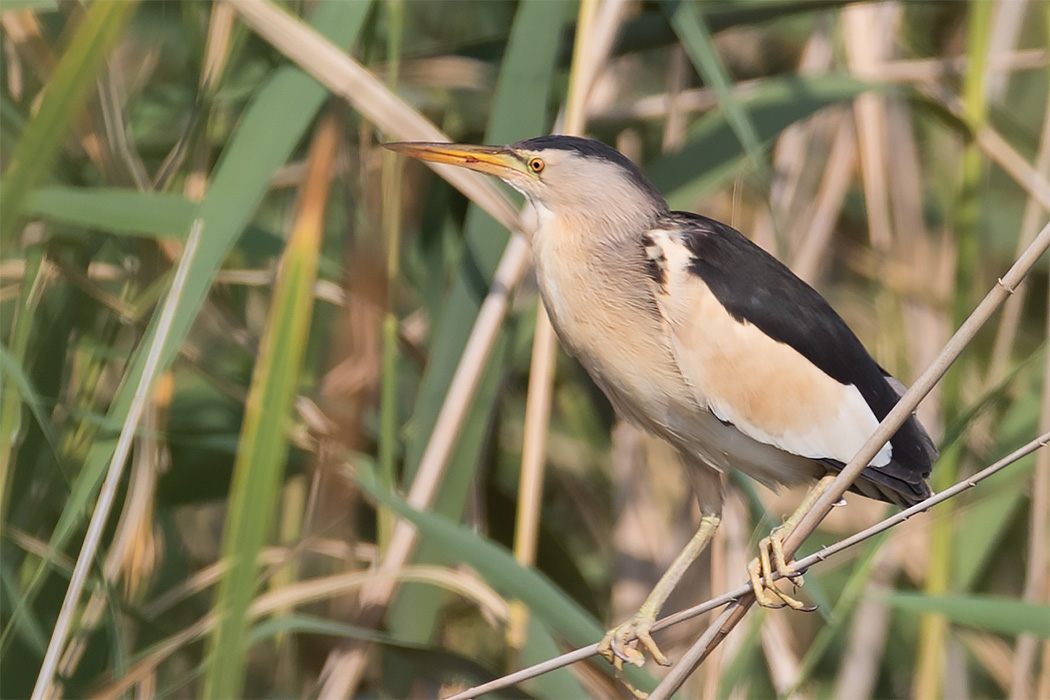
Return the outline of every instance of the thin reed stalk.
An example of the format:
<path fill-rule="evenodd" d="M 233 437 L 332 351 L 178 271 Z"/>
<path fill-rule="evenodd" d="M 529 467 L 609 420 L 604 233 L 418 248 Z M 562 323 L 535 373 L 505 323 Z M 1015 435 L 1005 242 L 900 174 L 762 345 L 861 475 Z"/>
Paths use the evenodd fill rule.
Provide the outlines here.
<path fill-rule="evenodd" d="M 866 541 L 901 524 L 909 519 L 959 495 L 1031 454 L 1050 445 L 1050 431 L 1034 439 L 980 471 L 916 505 L 895 514 L 855 534 L 794 562 L 799 572 L 804 572 L 849 548 Z M 584 660 L 597 654 L 598 643 L 574 650 L 533 666 L 449 696 L 442 700 L 466 700 L 512 686 L 556 669 Z M 662 630 L 724 606 L 737 604 L 743 599 L 751 596 L 750 584 L 744 584 L 700 604 L 661 619 L 654 626 L 653 631 Z M 709 654 L 712 641 L 718 642 L 709 632 L 729 625 L 729 616 L 721 616 L 693 646 L 704 646 Z M 724 612 L 735 614 L 739 607 L 730 607 Z M 774 572 L 774 578 L 779 579 L 780 575 Z"/>
<path fill-rule="evenodd" d="M 101 489 L 65 595 L 59 616 L 55 624 L 32 695 L 33 700 L 49 697 L 55 692 L 54 678 L 88 574 L 101 541 L 104 528 L 114 502 L 136 431 L 151 395 L 160 367 L 162 350 L 173 321 L 176 305 L 184 287 L 201 238 L 203 227 L 201 220 L 197 220 L 192 227 L 181 259 L 174 276 L 159 318 L 157 330 L 146 358 L 141 380 L 137 386 Z"/>

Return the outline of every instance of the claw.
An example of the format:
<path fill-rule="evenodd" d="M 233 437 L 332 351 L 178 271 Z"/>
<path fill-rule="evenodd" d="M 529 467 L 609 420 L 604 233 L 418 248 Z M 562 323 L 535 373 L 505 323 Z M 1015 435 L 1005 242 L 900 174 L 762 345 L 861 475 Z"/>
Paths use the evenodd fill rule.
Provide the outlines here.
<path fill-rule="evenodd" d="M 618 634 L 621 628 L 615 628 L 606 633 L 599 645 L 599 653 L 614 667 L 615 677 L 622 684 L 639 700 L 646 700 L 648 694 L 635 687 L 626 676 L 623 670 L 625 662 L 640 666 L 644 663 L 644 656 L 633 646 L 629 646 L 622 640 Z"/>
<path fill-rule="evenodd" d="M 648 697 L 647 693 L 634 687 L 623 673 L 624 664 L 628 663 L 640 667 L 645 663 L 645 655 L 637 648 L 639 644 L 647 651 L 657 663 L 663 666 L 669 666 L 671 662 L 662 652 L 651 636 L 651 630 L 655 620 L 654 616 L 639 612 L 626 622 L 608 631 L 599 644 L 598 652 L 613 665 L 617 678 L 637 698 L 643 700 Z"/>
<path fill-rule="evenodd" d="M 599 645 L 599 653 L 609 661 L 615 664 L 616 659 L 640 667 L 644 665 L 644 655 L 637 648 L 638 642 L 646 649 L 657 663 L 663 666 L 668 666 L 671 662 L 662 652 L 651 636 L 651 630 L 655 621 L 653 617 L 640 612 L 631 619 L 606 633 Z"/>
<path fill-rule="evenodd" d="M 786 607 L 786 603 L 778 603 L 767 593 L 767 589 L 762 579 L 763 576 L 761 562 L 758 557 L 749 564 L 748 569 L 749 576 L 756 601 L 761 606 L 770 609 L 777 609 Z M 767 559 L 769 555 L 764 555 Z"/>
<path fill-rule="evenodd" d="M 759 542 L 759 557 L 752 561 L 748 568 L 749 575 L 757 603 L 763 607 L 774 609 L 782 608 L 786 606 L 798 611 L 811 611 L 809 607 L 785 593 L 775 586 L 774 577 L 774 570 L 800 588 L 803 584 L 802 575 L 786 562 L 782 541 L 783 535 L 779 528 Z M 770 592 L 777 597 L 781 602 L 770 596 Z"/>

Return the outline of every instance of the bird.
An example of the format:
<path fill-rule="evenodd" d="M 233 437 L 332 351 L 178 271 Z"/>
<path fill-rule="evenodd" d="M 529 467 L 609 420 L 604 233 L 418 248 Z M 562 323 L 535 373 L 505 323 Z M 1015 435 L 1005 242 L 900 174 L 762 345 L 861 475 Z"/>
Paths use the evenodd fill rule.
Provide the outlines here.
<path fill-rule="evenodd" d="M 670 663 L 650 634 L 657 615 L 680 579 L 710 541 L 720 522 L 727 474 L 735 468 L 772 489 L 816 482 L 798 511 L 762 540 L 748 572 L 757 602 L 766 607 L 806 607 L 774 585 L 773 571 L 801 584 L 799 575 L 784 558 L 782 538 L 876 429 L 904 392 L 904 386 L 883 369 L 829 303 L 781 262 L 732 227 L 699 214 L 671 210 L 663 196 L 630 159 L 597 139 L 552 134 L 501 146 L 420 142 L 388 142 L 385 148 L 425 161 L 459 166 L 497 177 L 525 196 L 520 225 L 530 243 L 541 300 L 563 348 L 577 359 L 623 419 L 670 443 L 681 456 L 700 507 L 700 527 L 633 617 L 605 633 L 598 650 L 622 673 L 623 663 L 644 664 L 638 643 L 662 666 Z M 913 413 L 881 448 L 849 489 L 866 497 L 908 508 L 932 495 L 927 480 L 938 453 L 932 440 Z"/>

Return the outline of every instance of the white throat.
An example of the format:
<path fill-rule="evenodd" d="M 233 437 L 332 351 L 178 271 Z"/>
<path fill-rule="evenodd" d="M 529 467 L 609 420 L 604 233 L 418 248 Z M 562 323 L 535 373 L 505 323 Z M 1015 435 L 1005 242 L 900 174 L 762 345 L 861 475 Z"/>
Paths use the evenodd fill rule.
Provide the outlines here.
<path fill-rule="evenodd" d="M 554 213 L 541 202 L 526 195 L 526 201 L 520 213 L 519 222 L 523 233 L 529 241 L 533 242 L 537 234 L 543 236 L 543 229 L 548 228 L 554 218 Z"/>

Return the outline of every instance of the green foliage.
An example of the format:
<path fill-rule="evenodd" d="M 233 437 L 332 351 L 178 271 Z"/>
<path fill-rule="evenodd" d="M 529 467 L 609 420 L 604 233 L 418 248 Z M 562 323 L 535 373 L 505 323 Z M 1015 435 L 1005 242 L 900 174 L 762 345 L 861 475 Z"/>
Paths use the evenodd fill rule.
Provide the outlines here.
<path fill-rule="evenodd" d="M 134 11 L 136 3 L 130 0 L 126 2 L 96 2 L 88 9 L 49 81 L 39 109 L 26 125 L 5 169 L 3 180 L 5 205 L 0 212 L 0 244 L 5 251 L 11 249 L 14 230 L 25 197 L 33 187 L 42 181 L 57 156 L 68 126 L 79 111 L 83 101 L 94 81 L 96 73 L 120 35 L 124 24 Z"/>
<path fill-rule="evenodd" d="M 940 613 L 954 623 L 1006 635 L 1034 634 L 1044 639 L 1050 638 L 1050 606 L 1033 604 L 1013 599 L 998 598 L 989 596 L 931 596 L 920 594 L 895 593 L 884 596 L 884 600 L 896 608 L 914 613 Z"/>
<path fill-rule="evenodd" d="M 99 187 L 92 188 L 42 187 L 29 194 L 25 207 L 26 214 L 54 223 L 82 229 L 99 228 L 109 233 L 148 236 L 186 238 L 199 207 L 181 195 Z"/>
<path fill-rule="evenodd" d="M 678 465 L 647 442 L 636 448 L 648 465 L 633 472 L 610 405 L 574 360 L 558 357 L 537 563 L 526 567 L 510 554 L 521 442 L 537 294 L 528 279 L 512 296 L 430 505 L 420 510 L 405 501 L 510 234 L 483 209 L 413 161 L 391 189 L 376 143 L 397 138 L 424 116 L 455 141 L 505 143 L 551 131 L 570 85 L 578 5 L 542 0 L 512 2 L 133 3 L 8 0 L 2 5 L 5 57 L 0 89 L 0 668 L 3 697 L 28 697 L 38 676 L 103 479 L 135 397 L 157 376 L 82 596 L 75 603 L 67 653 L 51 674 L 65 696 L 270 697 L 443 695 L 595 641 L 624 611 L 628 588 L 660 572 L 693 525 L 692 499 Z M 1044 57 L 1050 14 L 1028 2 L 1012 46 L 991 49 L 1002 4 L 905 4 L 898 22 L 869 27 L 889 53 L 863 72 L 848 57 L 851 3 L 829 0 L 730 2 L 632 4 L 591 95 L 588 131 L 634 158 L 675 208 L 701 211 L 798 257 L 816 245 L 815 281 L 883 364 L 910 380 L 942 337 L 1004 273 L 1035 216 L 1025 214 L 1029 194 L 974 131 L 992 129 L 1037 171 L 1050 83 Z M 965 645 L 1049 636 L 1047 600 L 1024 599 L 1030 538 L 1047 514 L 1033 511 L 1032 478 L 1042 468 L 1032 458 L 905 526 L 808 572 L 805 594 L 822 614 L 761 613 L 743 623 L 731 654 L 707 661 L 682 696 L 833 695 L 865 602 L 883 605 L 887 641 L 864 652 L 881 661 L 869 696 L 904 696 L 916 677 L 936 678 L 949 638 Z M 945 421 L 939 480 L 960 478 L 1031 439 L 1039 429 L 1046 361 L 1046 266 L 1015 297 L 1012 320 L 979 334 L 931 408 Z M 385 551 L 392 519 L 412 523 L 421 538 L 376 626 L 361 623 L 356 597 Z M 726 560 L 745 557 L 787 506 L 742 477 L 733 479 L 738 516 L 726 519 Z M 564 668 L 505 691 L 506 697 L 610 697 L 615 680 L 603 661 L 583 675 Z M 343 652 L 375 646 L 380 660 L 351 687 L 335 688 L 323 668 Z M 1019 695 L 981 653 L 970 653 L 963 674 L 974 696 Z M 873 173 L 855 105 L 858 96 L 874 97 L 885 114 L 874 143 L 885 170 Z M 321 182 L 307 178 L 309 149 L 338 114 L 332 171 Z M 362 86 L 326 46 L 323 37 L 392 90 L 349 109 Z M 852 505 L 804 548 L 812 551 L 859 529 L 875 515 Z M 873 243 L 869 177 L 881 176 L 891 239 Z M 321 35 L 280 47 L 250 16 L 252 8 L 275 10 L 278 37 L 311 27 Z M 167 298 L 175 304 L 156 374 L 145 370 Z M 798 648 L 771 664 L 768 632 L 789 625 Z M 710 568 L 705 560 L 674 608 L 706 598 Z M 320 191 L 327 204 L 305 225 L 299 201 Z M 529 613 L 520 647 L 508 641 L 509 615 Z M 848 141 L 847 183 L 825 181 Z M 196 222 L 204 228 L 198 249 L 184 261 L 186 237 Z M 933 523 L 938 538 L 929 561 L 909 559 L 930 550 L 923 530 Z M 824 48 L 822 67 L 800 70 L 801 57 Z M 923 89 L 930 82 L 959 98 L 960 109 Z M 182 289 L 170 289 L 179 262 L 189 271 Z M 630 671 L 639 687 L 655 683 L 646 669 Z M 689 643 L 699 631 L 684 624 L 674 636 Z M 968 73 L 945 66 L 964 54 Z M 683 94 L 654 99 L 678 83 Z M 626 532 L 647 549 L 625 547 Z M 786 681 L 769 668 L 795 669 Z"/>

